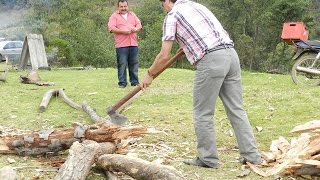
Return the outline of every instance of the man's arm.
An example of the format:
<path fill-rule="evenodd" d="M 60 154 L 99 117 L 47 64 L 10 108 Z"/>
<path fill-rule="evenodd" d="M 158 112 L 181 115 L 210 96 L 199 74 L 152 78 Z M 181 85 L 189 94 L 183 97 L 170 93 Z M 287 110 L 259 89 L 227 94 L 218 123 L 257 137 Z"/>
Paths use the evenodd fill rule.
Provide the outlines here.
<path fill-rule="evenodd" d="M 116 18 L 114 14 L 113 13 L 109 19 L 108 26 L 109 32 L 117 34 L 129 34 L 133 32 L 130 30 L 124 30 L 117 28 L 117 22 Z"/>
<path fill-rule="evenodd" d="M 153 80 L 153 76 L 158 72 L 165 67 L 166 63 L 169 61 L 170 57 L 170 53 L 172 49 L 173 43 L 173 41 L 163 41 L 162 44 L 161 50 L 157 56 L 156 57 L 153 63 L 148 70 L 149 71 L 145 74 L 143 79 L 140 84 L 141 84 L 141 88 L 144 89 L 150 85 L 152 85 L 151 84 Z"/>
<path fill-rule="evenodd" d="M 116 34 L 129 34 L 133 32 L 132 30 L 122 30 L 115 27 L 114 27 L 109 31 Z"/>

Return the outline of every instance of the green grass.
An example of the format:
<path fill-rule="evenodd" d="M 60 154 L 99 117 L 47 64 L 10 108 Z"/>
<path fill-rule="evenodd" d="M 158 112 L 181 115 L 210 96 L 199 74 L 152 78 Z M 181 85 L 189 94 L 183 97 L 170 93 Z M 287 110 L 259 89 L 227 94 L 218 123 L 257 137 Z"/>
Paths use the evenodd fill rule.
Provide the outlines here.
<path fill-rule="evenodd" d="M 229 135 L 232 128 L 226 116 L 221 101 L 217 103 L 215 119 L 219 152 L 222 167 L 216 170 L 192 167 L 183 165 L 182 160 L 196 156 L 195 148 L 196 144 L 192 121 L 192 84 L 194 72 L 190 70 L 168 69 L 154 81 L 152 85 L 122 113 L 129 118 L 131 124 L 155 128 L 166 133 L 150 134 L 143 137 L 137 144 L 166 144 L 169 148 L 164 152 L 153 149 L 137 148 L 135 152 L 143 159 L 152 161 L 158 158 L 164 159 L 166 164 L 173 166 L 185 174 L 187 179 L 201 179 L 205 180 L 224 179 L 237 179 L 241 166 L 236 162 L 239 155 L 236 149 L 235 137 Z M 106 116 L 105 109 L 112 105 L 133 88 L 118 89 L 117 84 L 116 69 L 109 69 L 87 70 L 80 71 L 74 70 L 67 70 L 39 71 L 41 79 L 46 82 L 54 82 L 56 86 L 46 87 L 19 83 L 19 75 L 26 75 L 28 71 L 10 71 L 6 83 L 0 82 L 0 126 L 7 129 L 40 130 L 49 128 L 70 127 L 73 122 L 80 122 L 86 124 L 93 124 L 86 113 L 74 109 L 65 104 L 60 98 L 52 98 L 47 109 L 44 113 L 38 113 L 37 110 L 43 96 L 49 89 L 64 88 L 67 96 L 79 105 L 86 100 L 90 106 L 96 109 L 97 113 L 102 117 Z M 303 87 L 294 85 L 289 75 L 279 75 L 259 73 L 242 72 L 245 107 L 247 112 L 257 140 L 260 151 L 268 151 L 271 141 L 283 136 L 288 140 L 298 134 L 290 134 L 289 132 L 294 126 L 320 118 L 320 94 L 319 87 Z M 10 165 L 16 167 L 23 166 L 36 166 L 43 169 L 51 168 L 46 160 L 45 164 L 40 158 L 0 155 L 0 168 L 9 164 L 7 158 L 13 158 L 17 162 Z M 37 174 L 34 168 L 26 168 L 18 171 L 19 175 L 30 179 Z M 273 179 L 273 177 L 263 178 L 252 172 L 248 177 L 241 179 Z M 41 179 L 52 179 L 55 174 L 51 172 L 41 173 Z M 88 179 L 99 179 L 99 176 L 92 173 Z M 140 79 L 147 70 L 141 68 L 140 73 Z M 260 133 L 254 128 L 260 125 L 263 129 Z M 63 156 L 54 158 L 65 158 L 67 151 Z"/>

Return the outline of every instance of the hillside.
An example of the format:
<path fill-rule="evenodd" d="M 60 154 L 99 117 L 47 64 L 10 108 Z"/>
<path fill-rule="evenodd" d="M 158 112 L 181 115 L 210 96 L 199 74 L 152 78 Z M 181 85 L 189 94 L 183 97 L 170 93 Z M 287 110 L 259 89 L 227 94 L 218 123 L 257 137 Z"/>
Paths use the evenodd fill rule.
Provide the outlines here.
<path fill-rule="evenodd" d="M 25 29 L 24 31 L 22 20 L 23 22 L 23 15 L 25 14 L 25 10 L 23 9 L 17 10 L 1 9 L 0 12 L 0 36 L 1 38 L 12 39 L 18 39 L 23 40 L 24 34 Z"/>

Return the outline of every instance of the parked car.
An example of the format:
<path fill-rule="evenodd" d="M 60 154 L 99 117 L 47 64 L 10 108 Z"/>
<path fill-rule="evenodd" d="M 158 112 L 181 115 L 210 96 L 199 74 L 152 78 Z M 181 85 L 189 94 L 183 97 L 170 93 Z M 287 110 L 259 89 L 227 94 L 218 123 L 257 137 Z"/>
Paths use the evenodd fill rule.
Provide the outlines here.
<path fill-rule="evenodd" d="M 18 55 L 20 55 L 22 50 L 23 45 L 23 41 L 0 41 L 0 61 L 5 61 L 5 56 Z"/>

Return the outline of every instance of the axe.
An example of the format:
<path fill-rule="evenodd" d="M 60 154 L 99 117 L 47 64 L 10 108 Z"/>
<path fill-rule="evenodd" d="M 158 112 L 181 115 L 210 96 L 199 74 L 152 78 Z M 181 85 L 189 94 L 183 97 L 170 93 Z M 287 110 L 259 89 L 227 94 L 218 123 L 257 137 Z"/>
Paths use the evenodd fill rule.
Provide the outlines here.
<path fill-rule="evenodd" d="M 140 91 L 141 91 L 141 88 L 139 84 L 138 86 L 136 86 L 125 96 L 112 106 L 108 107 L 106 110 L 107 114 L 109 115 L 111 119 L 111 123 L 115 124 L 116 125 L 121 125 L 125 124 L 128 120 L 128 118 L 116 112 L 118 109 L 120 107 L 129 100 Z M 184 52 L 180 49 L 167 63 L 161 70 L 154 75 L 153 79 L 154 79 L 166 69 L 171 66 L 174 62 L 184 54 Z"/>

